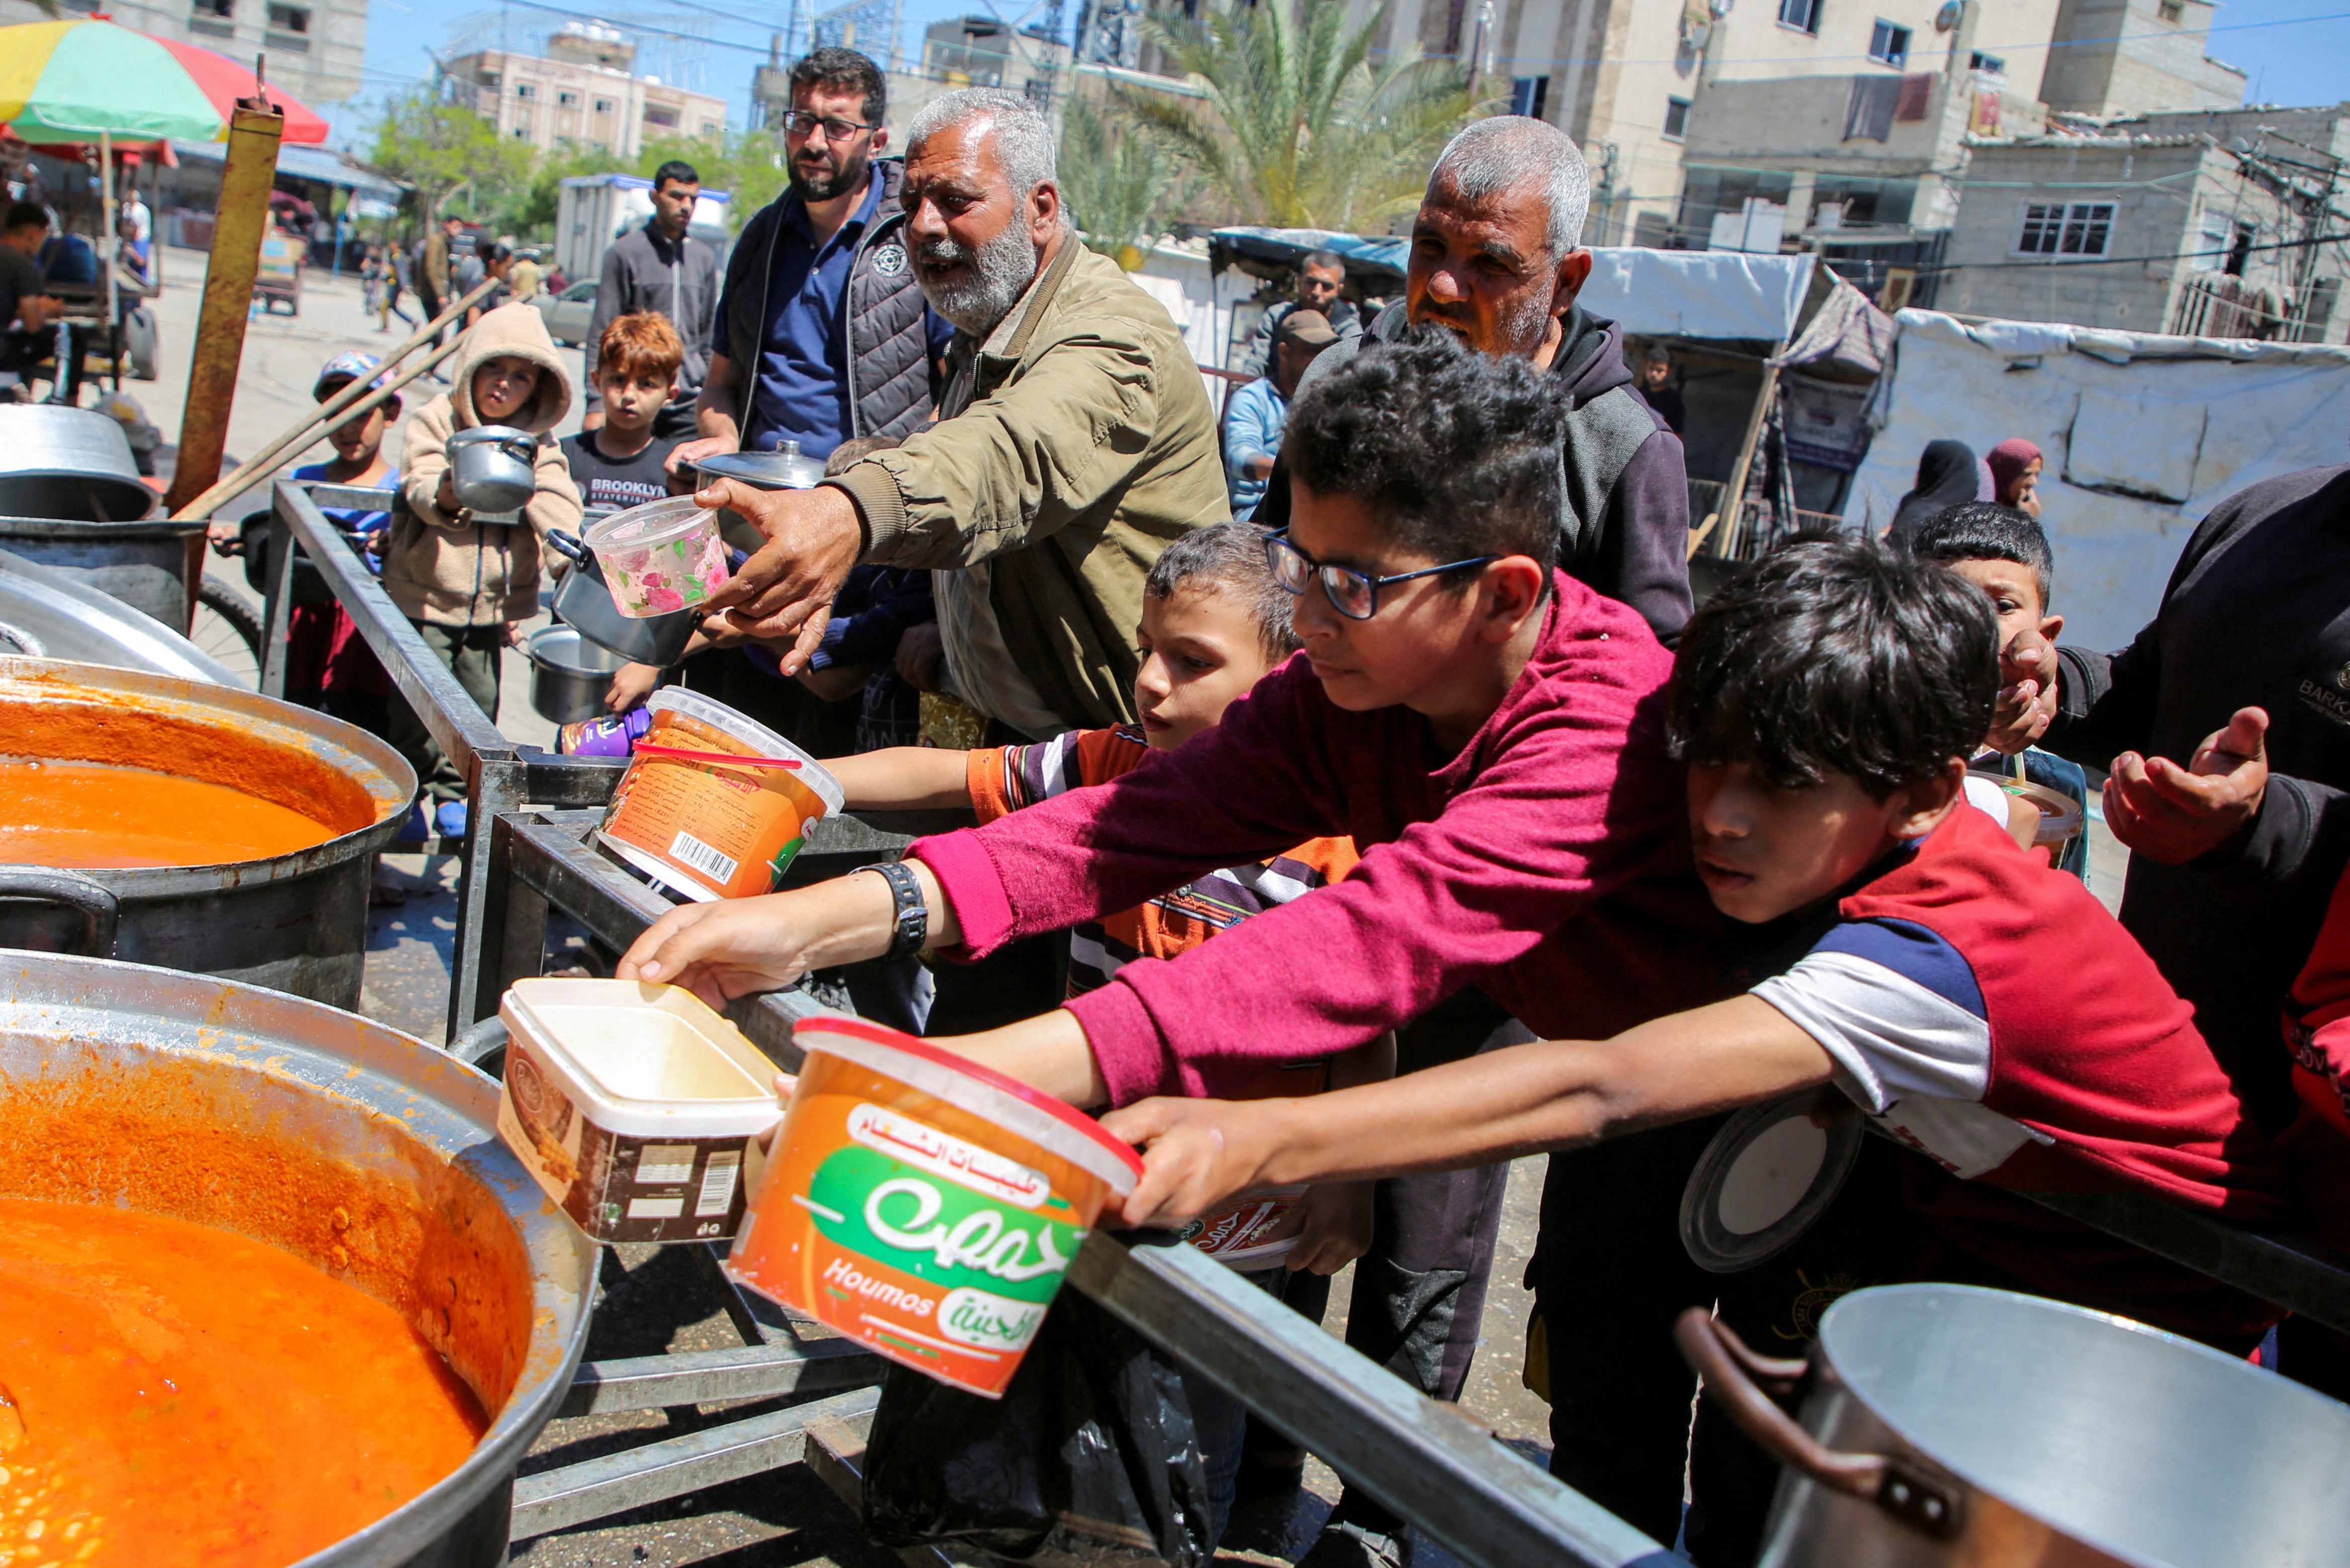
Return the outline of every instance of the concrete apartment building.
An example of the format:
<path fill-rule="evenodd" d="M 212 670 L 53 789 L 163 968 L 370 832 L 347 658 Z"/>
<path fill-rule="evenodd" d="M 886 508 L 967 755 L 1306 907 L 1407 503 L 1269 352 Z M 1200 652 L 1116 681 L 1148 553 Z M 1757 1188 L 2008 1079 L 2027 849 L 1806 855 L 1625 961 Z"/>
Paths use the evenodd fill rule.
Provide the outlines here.
<path fill-rule="evenodd" d="M 451 98 L 493 121 L 499 134 L 548 151 L 565 143 L 602 148 L 623 157 L 635 157 L 647 142 L 670 138 L 709 139 L 723 134 L 726 119 L 725 99 L 633 75 L 636 46 L 616 28 L 595 23 L 570 23 L 549 37 L 544 57 L 484 48 L 445 62 L 442 76 Z"/>
<path fill-rule="evenodd" d="M 2207 56 L 2209 33 L 2215 7 L 2210 0 L 2062 0 L 2055 36 L 2073 43 L 2051 53 L 2039 96 L 2050 110 L 2105 117 L 2194 108 L 2239 106 L 2244 99 L 2245 72 Z"/>
<path fill-rule="evenodd" d="M 966 87 L 997 88 L 1024 93 L 1050 109 L 1075 82 L 1070 47 L 989 16 L 969 15 L 936 21 L 926 27 L 919 60 L 900 60 L 886 50 L 875 57 L 883 67 L 889 102 L 886 117 L 892 151 L 904 151 L 906 127 L 934 97 Z M 762 127 L 779 130 L 789 109 L 789 61 L 779 57 L 755 70 L 752 88 L 754 120 Z"/>
<path fill-rule="evenodd" d="M 2350 313 L 2343 310 L 2344 247 L 2296 243 L 2340 229 L 2330 211 L 2345 193 L 2341 171 L 2350 157 L 2350 109 L 2260 109 L 2149 115 L 2093 124 L 2059 121 L 2052 134 L 1978 142 L 1971 150 L 1963 202 L 1949 240 L 1941 307 L 1972 314 L 2142 331 L 2341 343 L 2350 332 Z"/>
<path fill-rule="evenodd" d="M 361 89 L 369 0 L 123 0 L 101 5 L 99 0 L 59 0 L 53 12 L 27 0 L 0 0 L 0 25 L 84 18 L 99 14 L 135 30 L 213 49 L 249 67 L 256 54 L 265 54 L 267 78 L 311 106 L 329 104 L 351 98 Z"/>

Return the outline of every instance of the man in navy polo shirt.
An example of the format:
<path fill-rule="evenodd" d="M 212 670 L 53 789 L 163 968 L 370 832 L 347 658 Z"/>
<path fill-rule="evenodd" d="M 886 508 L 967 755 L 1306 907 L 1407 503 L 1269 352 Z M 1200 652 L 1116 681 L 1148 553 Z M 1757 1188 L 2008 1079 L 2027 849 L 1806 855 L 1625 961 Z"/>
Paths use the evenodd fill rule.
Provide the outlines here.
<path fill-rule="evenodd" d="M 733 450 L 772 450 L 787 439 L 819 461 L 851 437 L 900 437 L 930 418 L 938 369 L 953 327 L 930 311 L 909 264 L 899 198 L 903 164 L 877 157 L 887 145 L 885 78 L 872 59 L 852 50 L 826 47 L 797 61 L 791 73 L 793 110 L 786 124 L 789 188 L 749 223 L 730 260 L 719 312 L 719 333 L 698 406 L 699 439 L 682 444 L 672 461 L 681 464 Z"/>

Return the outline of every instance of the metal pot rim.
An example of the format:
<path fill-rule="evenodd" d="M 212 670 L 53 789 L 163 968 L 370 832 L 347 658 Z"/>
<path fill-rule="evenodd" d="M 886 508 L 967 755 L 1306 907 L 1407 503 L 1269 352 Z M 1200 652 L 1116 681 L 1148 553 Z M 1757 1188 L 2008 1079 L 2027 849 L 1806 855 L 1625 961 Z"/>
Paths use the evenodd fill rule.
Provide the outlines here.
<path fill-rule="evenodd" d="M 42 695 L 48 701 L 69 700 L 72 686 L 140 698 L 158 698 L 200 709 L 230 709 L 262 722 L 250 732 L 265 742 L 309 751 L 322 762 L 353 774 L 377 805 L 376 821 L 302 850 L 263 859 L 162 867 L 95 868 L 77 871 L 126 899 L 172 898 L 297 879 L 381 849 L 400 832 L 416 792 L 413 770 L 388 743 L 342 721 L 250 691 L 145 671 L 52 659 L 0 655 L 0 701 L 16 694 L 17 682 L 47 679 L 63 683 L 68 690 Z"/>
<path fill-rule="evenodd" d="M 481 1478 L 510 1476 L 572 1383 L 592 1315 L 597 1251 L 551 1204 L 494 1131 L 499 1091 L 494 1080 L 428 1043 L 328 1005 L 230 981 L 110 961 L 8 950 L 9 988 L 0 998 L 0 1031 L 52 1033 L 102 1041 L 133 1036 L 146 1048 L 225 1059 L 225 1070 L 252 1072 L 384 1116 L 394 1116 L 403 1132 L 487 1188 L 514 1225 L 532 1266 L 533 1339 L 524 1373 L 464 1463 L 426 1490 L 363 1529 L 302 1560 L 299 1568 L 394 1568 L 456 1522 L 486 1494 Z M 273 1037 L 266 1022 L 292 1011 L 318 1024 L 335 1047 L 289 1041 L 282 1023 Z M 568 1305 L 573 1322 L 559 1344 L 543 1344 L 541 1325 Z M 371 1105 L 358 1087 L 373 1079 L 386 1103 Z"/>

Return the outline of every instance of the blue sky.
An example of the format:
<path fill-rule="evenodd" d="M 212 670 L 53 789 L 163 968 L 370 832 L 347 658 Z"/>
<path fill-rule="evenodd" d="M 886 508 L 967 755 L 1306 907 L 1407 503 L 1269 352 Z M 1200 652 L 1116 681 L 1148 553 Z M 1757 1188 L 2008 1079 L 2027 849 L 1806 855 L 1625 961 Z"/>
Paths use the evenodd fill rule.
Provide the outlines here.
<path fill-rule="evenodd" d="M 2247 70 L 2249 100 L 2300 106 L 2350 99 L 2350 0 L 2228 0 L 2218 10 L 2209 52 Z M 366 88 L 360 98 L 334 113 L 338 145 L 364 146 L 367 125 L 383 93 L 430 76 L 432 51 L 443 48 L 454 29 L 496 30 L 502 21 L 513 38 L 561 23 L 567 15 L 596 16 L 577 0 L 511 0 L 502 6 L 481 0 L 370 0 Z M 698 47 L 702 88 L 727 98 L 733 124 L 744 123 L 752 68 L 764 56 L 768 36 L 785 26 L 785 5 L 743 8 L 700 0 L 644 0 L 632 4 L 601 15 L 626 26 L 631 21 L 707 33 Z M 904 0 L 903 38 L 910 54 L 925 25 L 941 18 L 991 7 L 961 0 Z M 1043 16 L 1042 0 L 1001 0 L 995 9 L 1009 20 L 1024 23 Z M 1065 0 L 1065 13 L 1073 26 L 1078 0 Z"/>

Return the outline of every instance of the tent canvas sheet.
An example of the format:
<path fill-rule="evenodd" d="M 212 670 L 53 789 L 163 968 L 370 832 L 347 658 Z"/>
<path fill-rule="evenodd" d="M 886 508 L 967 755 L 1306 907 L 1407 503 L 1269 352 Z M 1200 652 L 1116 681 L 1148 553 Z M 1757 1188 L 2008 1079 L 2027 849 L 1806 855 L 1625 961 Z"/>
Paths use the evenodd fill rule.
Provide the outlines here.
<path fill-rule="evenodd" d="M 1945 315 L 1912 309 L 1898 313 L 1894 368 L 1876 415 L 1880 426 L 1856 477 L 1846 518 L 1882 530 L 1914 481 L 1917 460 L 1929 441 L 1956 438 L 1981 453 L 2013 436 L 2034 441 L 2045 458 L 2038 491 L 2056 563 L 2053 609 L 2067 618 L 2064 641 L 2106 650 L 2124 648 L 2154 613 L 2174 564 L 2196 524 L 2222 500 L 2254 483 L 2306 467 L 2343 463 L 2350 452 L 2350 348 L 2118 332 L 2043 323 L 1961 323 Z"/>

